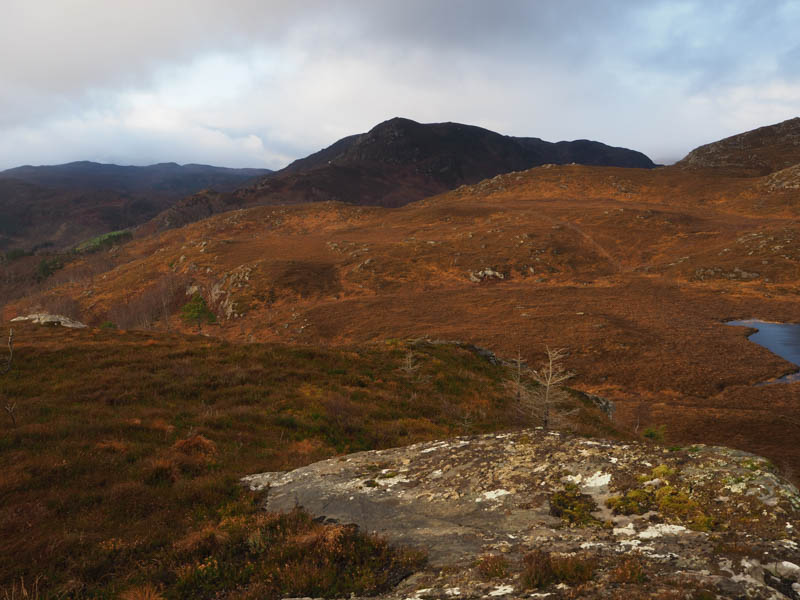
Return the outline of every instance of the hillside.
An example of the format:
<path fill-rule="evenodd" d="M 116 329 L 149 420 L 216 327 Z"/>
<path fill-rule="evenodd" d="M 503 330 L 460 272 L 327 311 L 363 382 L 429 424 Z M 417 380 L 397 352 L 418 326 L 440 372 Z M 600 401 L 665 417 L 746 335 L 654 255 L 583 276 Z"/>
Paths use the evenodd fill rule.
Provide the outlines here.
<path fill-rule="evenodd" d="M 0 179 L 11 178 L 51 188 L 74 190 L 104 190 L 130 194 L 161 193 L 182 196 L 206 188 L 228 191 L 240 186 L 247 181 L 270 173 L 270 169 L 242 168 L 238 169 L 196 164 L 179 165 L 175 163 L 163 163 L 146 166 L 124 166 L 83 161 L 58 165 L 36 166 L 25 165 L 0 172 Z"/>
<path fill-rule="evenodd" d="M 230 169 L 201 165 L 179 165 L 171 163 L 139 167 L 92 163 L 86 161 L 52 166 L 23 166 L 0 172 L 0 250 L 15 249 L 30 250 L 38 246 L 48 245 L 63 249 L 96 235 L 141 224 L 185 196 L 207 188 L 228 191 L 270 171 L 263 169 Z"/>
<path fill-rule="evenodd" d="M 712 169 L 739 176 L 763 176 L 800 163 L 800 116 L 786 121 L 739 134 L 696 148 L 675 165 L 681 168 L 688 169 Z"/>
<path fill-rule="evenodd" d="M 759 382 L 788 373 L 794 367 L 746 340 L 745 331 L 723 325 L 724 320 L 742 318 L 793 321 L 799 307 L 800 257 L 797 194 L 792 188 L 768 188 L 766 178 L 714 177 L 673 168 L 652 170 L 575 166 L 546 166 L 501 176 L 396 209 L 327 203 L 236 210 L 129 243 L 113 256 L 114 269 L 89 281 L 80 277 L 82 261 L 69 265 L 59 275 L 66 285 L 6 307 L 6 318 L 72 300 L 77 317 L 95 325 L 109 320 L 123 327 L 139 326 L 184 328 L 178 310 L 192 292 L 201 292 L 220 319 L 209 333 L 240 342 L 249 340 L 332 345 L 423 337 L 469 341 L 511 357 L 519 350 L 533 361 L 546 345 L 570 348 L 569 367 L 579 374 L 576 386 L 617 402 L 620 422 L 632 428 L 665 427 L 672 442 L 728 444 L 769 457 L 791 474 L 800 472 L 800 452 L 794 443 L 798 425 L 792 418 L 799 399 L 790 386 L 753 386 Z M 165 321 L 163 305 L 171 307 Z"/>
<path fill-rule="evenodd" d="M 395 208 L 327 201 L 241 208 L 225 192 L 194 195 L 197 222 L 161 231 L 141 229 L 129 242 L 89 254 L 54 256 L 64 267 L 43 275 L 34 294 L 5 303 L 3 319 L 46 309 L 94 325 L 77 331 L 15 322 L 15 367 L 2 377 L 6 419 L 0 445 L 1 537 L 11 541 L 1 552 L 0 583 L 19 598 L 19 581 L 62 596 L 163 593 L 168 598 L 336 596 L 452 597 L 455 588 L 478 596 L 538 592 L 560 597 L 762 598 L 793 597 L 798 578 L 796 490 L 776 474 L 800 483 L 799 383 L 758 385 L 797 368 L 747 339 L 748 329 L 724 325 L 733 318 L 793 322 L 800 311 L 800 189 L 794 166 L 762 176 L 679 166 L 655 169 L 550 164 L 502 174 Z M 622 439 L 623 444 L 532 431 L 475 437 L 523 425 L 509 382 L 509 359 L 520 355 L 530 366 L 540 365 L 546 348 L 566 348 L 565 367 L 574 372 L 562 410 L 579 409 L 568 426 L 582 434 Z M 400 527 L 423 502 L 438 518 L 436 527 L 413 539 Z M 392 544 L 344 524 L 352 521 L 370 529 L 383 508 L 385 500 L 398 517 L 378 527 Z M 185 319 L 200 298 L 215 315 L 211 323 Z M 454 437 L 462 439 L 342 458 L 346 454 Z M 351 139 L 315 161 L 327 163 L 355 148 Z M 280 511 L 302 495 L 307 511 L 261 512 L 262 503 Z M 507 525 L 527 532 L 515 540 L 491 537 Z M 536 584 L 526 573 L 543 565 L 549 579 Z M 442 570 L 442 551 L 469 551 L 456 558 Z M 21 286 L 20 274 L 4 266 L 4 281 Z M 337 513 L 353 497 L 360 514 Z M 618 550 L 636 546 L 639 553 L 623 561 Z M 241 476 L 267 472 L 249 480 L 250 492 L 239 485 Z M 7 266 L 33 264 L 41 256 L 27 256 Z M 263 482 L 275 488 L 264 498 Z"/>
<path fill-rule="evenodd" d="M 514 138 L 473 126 L 454 123 L 421 124 L 408 119 L 394 118 L 377 125 L 368 132 L 343 138 L 330 146 L 305 158 L 297 160 L 282 170 L 226 196 L 205 194 L 184 200 L 157 217 L 147 231 L 181 226 L 223 210 L 259 205 L 323 201 L 341 201 L 349 204 L 396 207 L 466 184 L 471 184 L 496 175 L 544 164 L 579 164 L 650 168 L 656 166 L 642 153 L 586 140 L 552 143 L 536 138 Z"/>
<path fill-rule="evenodd" d="M 298 513 L 285 517 L 266 514 L 259 508 L 263 495 L 247 492 L 238 479 L 255 471 L 287 470 L 346 452 L 385 448 L 444 437 L 494 431 L 518 425 L 504 382 L 508 370 L 475 347 L 407 341 L 333 349 L 277 344 L 233 344 L 200 336 L 53 327 L 14 323 L 16 349 L 12 369 L 2 376 L 3 406 L 16 406 L 0 418 L 0 540 L 0 595 L 23 599 L 22 586 L 37 597 L 118 597 L 121 591 L 148 585 L 167 589 L 169 598 L 212 598 L 221 585 L 231 591 L 258 572 L 264 589 L 250 597 L 267 598 L 312 595 L 323 590 L 382 591 L 390 587 L 397 572 L 407 574 L 419 567 L 419 555 L 390 549 L 370 535 L 350 533 L 341 547 L 309 549 L 317 538 L 338 532 Z M 582 432 L 618 435 L 593 406 L 580 400 L 581 418 L 576 420 Z M 211 563 L 225 566 L 207 572 Z"/>

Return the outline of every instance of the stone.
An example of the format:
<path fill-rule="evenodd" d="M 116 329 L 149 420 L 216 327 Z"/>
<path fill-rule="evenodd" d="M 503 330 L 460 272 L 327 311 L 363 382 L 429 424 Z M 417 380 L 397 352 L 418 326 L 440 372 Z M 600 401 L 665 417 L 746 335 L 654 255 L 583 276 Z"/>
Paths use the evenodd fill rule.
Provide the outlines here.
<path fill-rule="evenodd" d="M 59 315 L 47 313 L 33 313 L 25 316 L 19 316 L 11 319 L 11 322 L 16 322 L 29 321 L 38 324 L 54 326 L 60 326 L 70 328 L 86 328 L 87 325 L 63 315 Z"/>
<path fill-rule="evenodd" d="M 518 574 L 495 580 L 487 587 L 473 571 L 480 556 L 499 553 L 519 571 L 523 555 L 537 548 L 552 553 L 585 553 L 596 558 L 600 566 L 593 586 L 582 588 L 580 598 L 610 598 L 607 587 L 610 569 L 633 549 L 647 564 L 647 594 L 672 586 L 677 575 L 688 585 L 700 585 L 716 590 L 720 597 L 790 598 L 800 570 L 800 547 L 790 538 L 800 525 L 800 492 L 774 473 L 758 468 L 766 461 L 751 454 L 725 448 L 698 445 L 689 450 L 672 450 L 652 445 L 591 440 L 554 431 L 528 430 L 426 442 L 402 448 L 358 453 L 319 462 L 288 472 L 261 473 L 243 478 L 242 484 L 264 494 L 263 507 L 269 511 L 289 511 L 299 504 L 315 516 L 380 534 L 392 543 L 427 549 L 430 565 L 381 599 L 521 597 Z M 665 488 L 682 491 L 671 499 L 685 505 L 661 510 L 657 504 L 645 514 L 615 514 L 605 502 L 632 489 L 654 495 Z M 575 521 L 551 515 L 550 500 L 555 493 L 579 489 L 579 495 L 561 494 L 560 498 L 581 497 L 590 514 Z M 702 518 L 714 523 L 717 530 L 738 540 L 736 562 L 715 554 L 721 542 Z M 542 597 L 561 598 L 568 591 L 554 587 L 539 591 Z M 743 490 L 730 490 L 731 481 L 745 481 Z M 716 502 L 724 490 L 730 501 Z M 757 486 L 759 494 L 746 493 Z"/>

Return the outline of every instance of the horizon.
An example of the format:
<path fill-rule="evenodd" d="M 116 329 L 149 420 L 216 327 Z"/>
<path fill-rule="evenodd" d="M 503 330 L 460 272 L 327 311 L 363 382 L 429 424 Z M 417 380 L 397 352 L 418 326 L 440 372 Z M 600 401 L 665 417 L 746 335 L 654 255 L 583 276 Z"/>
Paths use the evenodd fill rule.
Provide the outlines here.
<path fill-rule="evenodd" d="M 72 160 L 63 163 L 41 164 L 23 164 L 1 169 L 0 173 L 21 168 L 43 168 L 65 166 L 75 164 L 86 163 L 106 166 L 129 167 L 137 167 L 142 168 L 163 165 L 175 165 L 180 167 L 195 166 L 248 170 L 246 169 L 279 171 L 288 166 L 295 161 L 309 156 L 303 155 L 294 158 L 290 158 L 288 163 L 276 168 L 253 166 L 234 166 L 196 162 L 190 162 L 182 163 L 174 161 L 150 162 L 142 162 L 137 164 L 125 163 L 127 164 L 104 162 L 99 160 L 83 159 Z M 669 166 L 686 157 L 684 155 L 667 162 L 660 162 L 654 160 L 656 167 Z M 343 138 L 339 138 L 316 150 L 312 150 L 309 155 L 328 147 Z M 543 140 L 547 142 L 572 142 L 588 138 L 577 138 L 573 140 Z M 767 123 L 756 128 L 774 125 L 778 123 Z M 712 140 L 699 145 L 701 146 L 721 140 Z M 367 132 L 356 132 L 349 135 L 359 135 Z M 422 123 L 426 126 L 439 123 Z M 393 119 L 405 117 L 393 117 L 380 123 Z M 629 150 L 640 151 L 636 148 L 628 148 Z M 512 136 L 516 137 L 536 137 L 534 136 Z M 601 140 L 589 140 L 598 142 L 605 143 Z M 466 126 L 471 124 L 459 123 Z M 445 124 L 454 122 L 441 122 Z"/>
<path fill-rule="evenodd" d="M 84 161 L 140 167 L 167 162 L 243 168 L 279 169 L 346 136 L 365 131 L 396 114 L 424 123 L 457 121 L 516 137 L 537 137 L 550 141 L 588 139 L 645 153 L 657 164 L 671 164 L 698 146 L 797 116 L 800 99 L 800 46 L 794 33 L 800 28 L 800 2 L 784 0 L 765 6 L 749 0 L 732 2 L 660 1 L 643 6 L 623 0 L 596 5 L 578 0 L 555 4 L 511 0 L 498 7 L 474 0 L 458 3 L 412 1 L 399 7 L 385 0 L 364 5 L 350 0 L 332 5 L 315 0 L 298 7 L 287 3 L 237 0 L 224 9 L 211 0 L 177 0 L 165 6 L 152 0 L 120 6 L 87 0 L 77 8 L 61 1 L 32 5 L 22 0 L 8 0 L 0 30 L 0 74 L 5 84 L 0 94 L 0 169 Z"/>
<path fill-rule="evenodd" d="M 89 159 L 77 159 L 61 163 L 43 164 L 22 164 L 4 168 L 0 172 L 22 168 L 42 168 L 64 166 L 75 164 L 86 163 L 106 166 L 131 167 L 150 167 L 162 165 L 175 165 L 180 167 L 193 166 L 202 166 L 218 168 L 243 169 L 268 169 L 268 167 L 240 166 L 234 166 L 196 162 L 189 162 L 183 163 L 174 161 L 148 162 L 143 162 L 135 164 L 129 163 L 124 164 L 118 163 L 103 162 L 99 160 Z M 302 156 L 290 158 L 289 162 L 277 168 L 271 169 L 276 172 L 288 166 L 293 162 L 332 145 L 343 138 L 339 138 Z M 577 138 L 572 140 L 542 140 L 548 142 L 572 142 L 588 138 Z M 421 123 L 425 125 L 429 125 L 445 123 L 450 123 L 464 125 L 472 125 L 468 123 L 457 123 L 450 121 L 435 123 Z M 680 157 L 669 163 L 662 164 L 655 161 L 657 166 L 667 166 L 684 157 Z M 375 125 L 397 118 L 405 119 L 405 117 L 395 116 L 384 120 Z M 367 132 L 358 131 L 348 135 L 359 135 Z M 531 138 L 537 136 L 510 136 L 514 137 L 526 137 Z M 598 142 L 605 143 L 601 140 L 589 140 Z M 635 147 L 628 149 L 638 151 Z"/>

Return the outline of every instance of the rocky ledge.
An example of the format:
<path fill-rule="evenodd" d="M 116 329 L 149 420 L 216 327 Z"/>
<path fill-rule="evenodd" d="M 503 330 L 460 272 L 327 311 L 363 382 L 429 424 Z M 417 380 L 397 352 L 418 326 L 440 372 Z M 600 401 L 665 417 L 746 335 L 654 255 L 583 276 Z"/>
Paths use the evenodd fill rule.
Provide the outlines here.
<path fill-rule="evenodd" d="M 242 483 L 267 495 L 263 506 L 270 511 L 287 511 L 299 505 L 321 519 L 374 531 L 395 543 L 424 548 L 429 556 L 427 568 L 402 582 L 386 599 L 487 598 L 717 598 L 800 599 L 800 496 L 797 489 L 777 475 L 767 460 L 748 453 L 721 447 L 666 448 L 650 444 L 609 442 L 538 430 L 457 438 L 380 451 L 362 452 L 320 462 L 289 472 L 264 473 L 245 477 Z"/>
<path fill-rule="evenodd" d="M 86 328 L 86 325 L 67 316 L 47 313 L 33 313 L 28 315 L 12 318 L 11 322 L 29 321 L 36 324 L 52 326 L 60 326 L 70 328 Z"/>

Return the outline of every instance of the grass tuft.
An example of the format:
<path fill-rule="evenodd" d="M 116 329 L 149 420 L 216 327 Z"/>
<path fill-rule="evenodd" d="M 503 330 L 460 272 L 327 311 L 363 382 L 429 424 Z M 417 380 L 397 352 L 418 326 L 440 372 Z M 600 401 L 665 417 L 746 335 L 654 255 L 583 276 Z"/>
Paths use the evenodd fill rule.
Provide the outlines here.
<path fill-rule="evenodd" d="M 560 555 L 536 550 L 523 557 L 523 571 L 521 581 L 524 589 L 544 588 L 561 583 L 570 584 L 584 583 L 590 581 L 597 566 L 596 560 L 588 556 L 576 555 Z"/>
<path fill-rule="evenodd" d="M 476 565 L 476 569 L 480 578 L 485 581 L 494 579 L 507 577 L 510 572 L 510 563 L 504 556 L 498 555 L 486 554 L 479 558 Z"/>

